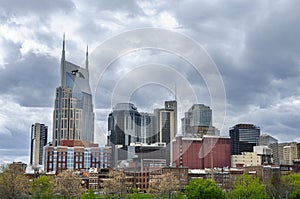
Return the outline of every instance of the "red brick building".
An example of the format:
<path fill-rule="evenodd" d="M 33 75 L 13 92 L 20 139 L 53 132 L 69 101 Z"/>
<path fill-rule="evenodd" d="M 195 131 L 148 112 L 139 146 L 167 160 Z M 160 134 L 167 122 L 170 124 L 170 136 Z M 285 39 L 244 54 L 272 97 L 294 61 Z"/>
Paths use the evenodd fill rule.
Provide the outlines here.
<path fill-rule="evenodd" d="M 90 169 L 91 168 L 105 168 L 110 167 L 111 147 L 100 147 L 96 144 L 89 144 L 88 142 L 84 142 L 80 140 L 63 140 L 60 142 L 64 145 L 58 146 L 44 146 L 44 171 L 49 172 L 56 171 L 54 172 L 59 173 L 65 170 L 81 171 Z"/>
<path fill-rule="evenodd" d="M 188 138 L 180 136 L 176 137 L 173 143 L 173 160 L 174 164 L 178 167 L 183 167 L 181 166 L 187 167 L 190 169 L 199 169 L 219 167 L 219 168 L 226 167 L 230 167 L 231 162 L 230 159 L 230 137 L 212 136 L 207 135 L 202 138 Z"/>

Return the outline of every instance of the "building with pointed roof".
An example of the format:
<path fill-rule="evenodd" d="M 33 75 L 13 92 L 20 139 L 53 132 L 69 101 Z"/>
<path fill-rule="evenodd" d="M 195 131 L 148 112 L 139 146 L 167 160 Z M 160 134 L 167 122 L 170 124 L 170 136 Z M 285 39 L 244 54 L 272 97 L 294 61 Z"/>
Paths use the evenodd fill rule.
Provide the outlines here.
<path fill-rule="evenodd" d="M 88 49 L 87 47 L 86 55 L 85 68 L 81 67 L 66 60 L 65 53 L 65 35 L 63 38 L 63 45 L 60 69 L 61 73 L 60 82 L 60 86 L 56 89 L 56 93 L 54 109 L 53 116 L 53 146 L 59 146 L 62 140 L 78 140 L 87 141 L 93 143 L 94 141 L 94 116 L 91 89 L 89 83 L 88 53 Z"/>

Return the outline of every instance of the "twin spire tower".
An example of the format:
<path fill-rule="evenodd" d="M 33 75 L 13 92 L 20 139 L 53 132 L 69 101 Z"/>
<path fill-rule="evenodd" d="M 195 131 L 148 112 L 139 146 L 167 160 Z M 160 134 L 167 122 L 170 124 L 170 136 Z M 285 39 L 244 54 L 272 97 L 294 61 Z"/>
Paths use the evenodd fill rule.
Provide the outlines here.
<path fill-rule="evenodd" d="M 59 146 L 63 140 L 79 140 L 94 143 L 94 116 L 91 89 L 89 83 L 88 48 L 87 46 L 86 54 L 85 67 L 81 67 L 77 65 L 66 60 L 65 45 L 65 33 L 63 36 L 63 45 L 60 69 L 60 86 L 56 89 L 56 93 L 55 104 L 53 115 L 53 146 Z"/>

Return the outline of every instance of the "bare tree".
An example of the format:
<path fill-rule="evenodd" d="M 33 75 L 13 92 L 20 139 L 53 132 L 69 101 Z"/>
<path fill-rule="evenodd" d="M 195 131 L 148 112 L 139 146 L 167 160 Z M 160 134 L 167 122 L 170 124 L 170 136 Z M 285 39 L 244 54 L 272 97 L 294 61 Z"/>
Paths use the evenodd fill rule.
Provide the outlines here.
<path fill-rule="evenodd" d="M 154 179 L 151 179 L 149 183 L 149 187 L 148 192 L 152 193 L 156 198 L 160 198 L 164 196 L 168 196 L 170 198 L 172 191 L 177 191 L 179 188 L 179 181 L 176 176 L 173 175 L 172 172 L 168 172 L 168 173 L 163 174 Z"/>
<path fill-rule="evenodd" d="M 68 199 L 71 198 L 78 197 L 84 192 L 84 188 L 82 188 L 81 184 L 81 180 L 79 176 L 70 171 L 63 171 L 63 172 L 57 175 L 52 181 L 53 191 L 53 195 L 58 195 Z"/>
<path fill-rule="evenodd" d="M 12 164 L 5 168 L 3 172 L 3 173 L 0 174 L 0 198 L 8 199 L 23 198 L 28 198 L 29 181 L 27 177 L 24 174 L 24 170 L 20 167 L 21 166 L 16 164 Z"/>
<path fill-rule="evenodd" d="M 127 191 L 129 184 L 127 183 L 126 176 L 123 172 L 117 171 L 113 171 L 109 173 L 109 178 L 103 180 L 103 181 L 101 184 L 102 188 L 103 186 L 103 191 L 105 194 L 109 194 L 118 195 L 122 198 L 127 192 Z"/>

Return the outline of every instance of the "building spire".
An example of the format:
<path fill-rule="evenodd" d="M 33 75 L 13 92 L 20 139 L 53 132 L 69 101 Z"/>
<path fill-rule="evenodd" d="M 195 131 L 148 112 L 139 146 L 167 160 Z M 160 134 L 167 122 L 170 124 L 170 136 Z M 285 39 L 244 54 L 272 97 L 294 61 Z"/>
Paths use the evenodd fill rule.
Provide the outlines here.
<path fill-rule="evenodd" d="M 65 60 L 65 32 L 63 35 L 63 44 L 62 55 L 62 59 Z"/>
<path fill-rule="evenodd" d="M 86 55 L 86 69 L 88 70 L 89 61 L 88 60 L 88 46 L 87 44 Z"/>
<path fill-rule="evenodd" d="M 63 47 L 62 51 L 61 64 L 60 68 L 61 72 L 61 86 L 65 86 L 65 32 L 63 35 Z"/>

